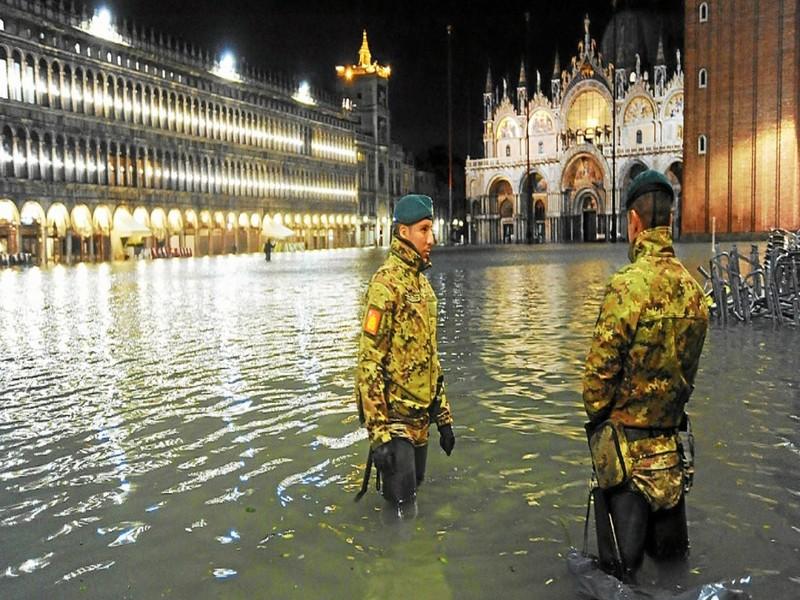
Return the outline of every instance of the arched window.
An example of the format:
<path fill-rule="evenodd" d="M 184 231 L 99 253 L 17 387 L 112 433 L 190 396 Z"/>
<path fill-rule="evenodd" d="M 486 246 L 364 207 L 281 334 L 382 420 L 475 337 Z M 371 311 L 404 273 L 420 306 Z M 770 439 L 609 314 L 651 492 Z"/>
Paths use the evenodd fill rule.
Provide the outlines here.
<path fill-rule="evenodd" d="M 124 120 L 125 118 L 124 106 L 125 102 L 125 83 L 120 77 L 116 82 L 116 89 L 114 101 L 114 116 L 115 120 Z"/>
<path fill-rule="evenodd" d="M 93 87 L 94 99 L 93 108 L 94 106 L 94 115 L 103 117 L 104 111 L 104 91 L 105 87 L 104 82 L 104 76 L 98 72 L 94 79 Z"/>
<path fill-rule="evenodd" d="M 37 92 L 38 102 L 45 107 L 49 107 L 50 103 L 49 100 L 48 77 L 49 68 L 45 60 L 40 58 L 38 71 Z M 2 94 L 2 84 L 0 81 L 0 97 Z M 2 69 L 2 65 L 0 65 L 0 69 Z"/>
<path fill-rule="evenodd" d="M 505 155 L 506 157 L 510 157 L 511 155 L 511 149 L 510 145 L 506 145 L 505 148 Z"/>
<path fill-rule="evenodd" d="M 87 114 L 96 114 L 96 108 L 94 103 L 95 95 L 95 78 L 93 72 L 87 69 L 85 81 L 84 82 L 84 86 L 83 97 L 85 110 Z"/>
<path fill-rule="evenodd" d="M 706 136 L 701 134 L 698 138 L 698 154 L 705 155 L 707 151 L 707 140 Z"/>
<path fill-rule="evenodd" d="M 21 178 L 29 178 L 29 161 L 27 137 L 25 130 L 20 128 L 17 133 L 17 151 L 14 157 L 17 168 L 17 176 Z"/>
<path fill-rule="evenodd" d="M 708 21 L 708 14 L 709 8 L 707 2 L 701 2 L 698 9 L 699 13 L 699 22 L 704 23 Z"/>
<path fill-rule="evenodd" d="M 74 88 L 73 95 L 75 111 L 78 112 L 83 112 L 84 100 L 83 92 L 84 84 L 84 78 L 82 68 L 76 68 L 75 73 Z"/>
<path fill-rule="evenodd" d="M 86 156 L 86 144 L 85 140 L 81 139 L 76 146 L 75 167 L 75 181 L 82 183 L 86 183 L 87 181 L 86 175 L 87 175 L 88 166 Z"/>
<path fill-rule="evenodd" d="M 64 160 L 64 164 L 65 168 L 64 173 L 64 180 L 68 182 L 75 181 L 75 160 L 76 156 L 75 143 L 74 139 L 69 138 L 66 145 L 66 150 Z"/>
<path fill-rule="evenodd" d="M 544 154 L 544 145 L 543 141 L 539 141 L 538 144 L 538 154 Z"/>
<path fill-rule="evenodd" d="M 91 184 L 95 184 L 99 183 L 99 174 L 98 165 L 96 161 L 98 153 L 97 148 L 98 148 L 96 140 L 91 140 L 88 145 L 86 160 L 87 176 L 87 182 Z"/>
<path fill-rule="evenodd" d="M 701 68 L 698 73 L 698 84 L 699 88 L 706 88 L 707 86 L 708 74 L 706 68 Z"/>
<path fill-rule="evenodd" d="M 108 149 L 105 141 L 100 141 L 97 147 L 97 153 L 95 154 L 96 160 L 96 182 L 101 185 L 108 185 Z"/>
<path fill-rule="evenodd" d="M 51 67 L 50 93 L 52 100 L 52 104 L 53 108 L 60 109 L 62 106 L 60 91 L 61 71 L 60 65 L 56 62 L 54 62 Z"/>
<path fill-rule="evenodd" d="M 25 60 L 24 68 L 22 76 L 23 78 L 23 94 L 25 102 L 33 104 L 36 102 L 36 87 L 34 75 L 34 66 L 35 62 L 32 56 L 28 55 Z"/>
<path fill-rule="evenodd" d="M 106 163 L 107 171 L 107 184 L 111 186 L 115 186 L 119 185 L 118 180 L 118 173 L 119 167 L 117 159 L 118 151 L 116 143 L 113 142 L 108 145 L 107 164 Z"/>
<path fill-rule="evenodd" d="M 51 134 L 47 133 L 44 137 L 40 156 L 41 176 L 42 180 L 47 181 L 53 181 L 53 166 L 52 162 L 53 152 L 53 146 Z"/>
<path fill-rule="evenodd" d="M 7 126 L 3 128 L 2 139 L 2 148 L 0 151 L 0 161 L 2 168 L 2 172 L 5 177 L 14 177 L 13 135 L 12 130 Z"/>
<path fill-rule="evenodd" d="M 7 99 L 9 98 L 8 80 L 8 57 L 5 48 L 0 47 L 0 98 Z"/>
<path fill-rule="evenodd" d="M 640 129 L 636 131 L 636 143 L 637 145 L 641 145 L 643 140 L 642 129 L 641 131 Z"/>
<path fill-rule="evenodd" d="M 123 102 L 124 108 L 124 117 L 126 121 L 130 122 L 134 122 L 133 111 L 133 105 L 134 95 L 133 84 L 131 81 L 127 81 L 125 85 L 125 93 Z"/>
<path fill-rule="evenodd" d="M 11 60 L 8 67 L 9 98 L 13 100 L 22 101 L 22 57 L 20 53 L 16 51 L 12 53 Z"/>

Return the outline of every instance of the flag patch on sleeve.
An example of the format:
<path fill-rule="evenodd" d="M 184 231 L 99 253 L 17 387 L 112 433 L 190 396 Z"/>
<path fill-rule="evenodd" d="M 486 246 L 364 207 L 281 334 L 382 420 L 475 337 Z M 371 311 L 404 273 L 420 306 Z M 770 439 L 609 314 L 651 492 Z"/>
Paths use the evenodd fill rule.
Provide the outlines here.
<path fill-rule="evenodd" d="M 383 314 L 383 311 L 373 306 L 369 306 L 365 319 L 364 326 L 364 331 L 371 336 L 376 336 L 379 330 Z"/>

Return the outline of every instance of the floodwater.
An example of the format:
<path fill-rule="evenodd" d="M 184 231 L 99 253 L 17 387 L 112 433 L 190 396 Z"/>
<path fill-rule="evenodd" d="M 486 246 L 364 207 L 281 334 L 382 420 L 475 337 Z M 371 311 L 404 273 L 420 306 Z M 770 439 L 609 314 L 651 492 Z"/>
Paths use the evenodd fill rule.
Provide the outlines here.
<path fill-rule="evenodd" d="M 581 546 L 590 462 L 583 434 L 580 374 L 605 281 L 626 259 L 626 245 L 576 245 L 527 248 L 435 250 L 430 278 L 440 299 L 440 350 L 456 421 L 457 444 L 450 459 L 433 443 L 415 520 L 393 522 L 374 488 L 356 505 L 367 445 L 351 399 L 361 297 L 369 277 L 382 258 L 380 250 L 339 250 L 275 256 L 270 264 L 257 255 L 1 271 L 0 276 L 0 596 L 4 598 L 513 598 L 571 598 L 576 596 L 563 559 L 570 545 Z M 690 408 L 697 440 L 697 478 L 687 504 L 692 548 L 689 569 L 677 582 L 683 586 L 750 575 L 754 598 L 800 598 L 800 412 L 798 330 L 764 323 L 710 330 Z M 708 256 L 707 244 L 678 247 L 692 269 Z"/>

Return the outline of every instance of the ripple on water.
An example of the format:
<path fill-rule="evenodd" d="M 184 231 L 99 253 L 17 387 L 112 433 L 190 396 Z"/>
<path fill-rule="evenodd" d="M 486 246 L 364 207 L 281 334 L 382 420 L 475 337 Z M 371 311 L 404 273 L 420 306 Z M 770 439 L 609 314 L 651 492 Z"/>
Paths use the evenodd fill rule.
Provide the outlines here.
<path fill-rule="evenodd" d="M 439 451 L 434 433 L 414 527 L 387 527 L 380 498 L 373 490 L 357 505 L 350 501 L 362 478 L 367 444 L 352 403 L 352 381 L 364 287 L 382 257 L 379 251 L 349 251 L 277 256 L 272 263 L 248 256 L 21 271 L 3 279 L 0 302 L 0 525 L 3 535 L 3 587 L 10 597 L 80 595 L 75 582 L 97 579 L 110 597 L 122 597 L 133 584 L 138 596 L 192 595 L 198 580 L 238 578 L 244 589 L 287 590 L 286 597 L 379 595 L 380 574 L 403 571 L 416 580 L 435 584 L 444 597 L 470 597 L 478 589 L 502 589 L 508 597 L 570 597 L 558 554 L 581 535 L 589 465 L 584 436 L 580 373 L 607 276 L 626 260 L 624 246 L 591 245 L 441 252 L 428 273 L 439 298 L 439 342 L 458 443 L 449 459 Z M 698 474 L 689 504 L 694 564 L 711 580 L 749 572 L 762 574 L 753 586 L 765 597 L 793 597 L 800 516 L 800 480 L 795 330 L 736 327 L 710 330 L 691 407 L 698 445 Z M 707 247 L 684 246 L 693 264 L 707 261 Z M 287 569 L 284 560 L 302 557 L 314 570 Z M 163 566 L 162 577 L 136 567 L 141 563 Z M 749 553 L 722 552 L 746 544 Z"/>

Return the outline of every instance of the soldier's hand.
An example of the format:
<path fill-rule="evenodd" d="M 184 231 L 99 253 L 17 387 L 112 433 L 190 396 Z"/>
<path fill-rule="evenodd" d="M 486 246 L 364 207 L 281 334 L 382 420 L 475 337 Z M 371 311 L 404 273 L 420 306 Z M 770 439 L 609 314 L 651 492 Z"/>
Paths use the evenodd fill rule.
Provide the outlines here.
<path fill-rule="evenodd" d="M 395 469 L 395 458 L 393 450 L 390 443 L 384 443 L 373 450 L 373 461 L 378 470 L 386 474 L 392 473 Z"/>
<path fill-rule="evenodd" d="M 440 437 L 439 442 L 441 447 L 446 454 L 450 456 L 455 444 L 455 436 L 452 429 L 450 424 L 439 427 L 439 431 Z"/>

